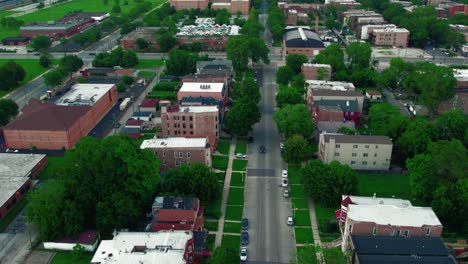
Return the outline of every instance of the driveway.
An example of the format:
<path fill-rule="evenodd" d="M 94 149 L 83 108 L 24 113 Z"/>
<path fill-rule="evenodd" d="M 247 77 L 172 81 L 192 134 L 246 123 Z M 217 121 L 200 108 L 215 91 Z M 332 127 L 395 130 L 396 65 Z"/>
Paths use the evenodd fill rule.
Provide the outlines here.
<path fill-rule="evenodd" d="M 385 96 L 387 101 L 391 104 L 400 108 L 400 113 L 404 115 L 410 116 L 410 114 L 406 106 L 394 97 L 393 93 L 388 90 L 389 89 L 385 89 L 384 88 L 383 93 Z"/>

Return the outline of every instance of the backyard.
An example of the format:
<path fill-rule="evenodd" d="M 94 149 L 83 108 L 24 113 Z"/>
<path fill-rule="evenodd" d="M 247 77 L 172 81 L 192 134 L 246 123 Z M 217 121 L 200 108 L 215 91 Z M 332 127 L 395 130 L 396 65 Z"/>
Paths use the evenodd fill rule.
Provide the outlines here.
<path fill-rule="evenodd" d="M 160 59 L 139 59 L 139 63 L 135 66 L 135 69 L 146 69 L 155 68 L 164 65 L 164 61 Z"/>

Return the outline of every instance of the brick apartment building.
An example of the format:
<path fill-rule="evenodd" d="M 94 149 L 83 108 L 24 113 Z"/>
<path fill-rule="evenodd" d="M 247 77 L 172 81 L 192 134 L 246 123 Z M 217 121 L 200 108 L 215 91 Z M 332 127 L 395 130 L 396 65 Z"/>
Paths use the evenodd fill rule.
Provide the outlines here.
<path fill-rule="evenodd" d="M 361 170 L 388 170 L 390 166 L 393 143 L 389 137 L 383 136 L 359 135 L 330 134 L 326 133 L 321 133 L 319 139 L 319 145 L 318 156 L 320 160 L 327 164 L 333 161 L 338 161 L 342 164 L 349 165 L 352 169 Z"/>
<path fill-rule="evenodd" d="M 321 64 L 303 63 L 301 67 L 301 71 L 304 76 L 304 80 L 327 80 L 329 81 L 331 79 L 332 69 L 330 65 L 328 64 Z"/>
<path fill-rule="evenodd" d="M 14 120 L 4 127 L 3 131 L 6 145 L 10 148 L 29 149 L 33 147 L 40 149 L 68 149 L 73 148 L 77 141 L 88 134 L 91 130 L 117 102 L 118 98 L 116 86 L 112 84 L 77 84 L 72 87 L 70 91 L 60 98 L 56 103 L 50 102 L 43 102 L 33 99 L 23 108 L 22 113 Z"/>
<path fill-rule="evenodd" d="M 355 8 L 357 7 L 361 4 L 353 0 L 325 0 L 325 6 L 329 6 L 328 5 L 340 7 Z"/>
<path fill-rule="evenodd" d="M 468 70 L 462 69 L 454 69 L 454 76 L 457 81 L 457 85 L 455 89 L 455 94 L 453 98 L 449 100 L 443 102 L 439 104 L 438 109 L 438 113 L 442 113 L 448 110 L 453 109 L 462 109 L 464 114 L 468 114 Z"/>
<path fill-rule="evenodd" d="M 177 98 L 180 105 L 184 105 L 187 104 L 187 99 L 194 98 L 210 98 L 216 101 L 221 102 L 220 111 L 223 116 L 227 105 L 228 92 L 225 83 L 212 83 L 190 82 L 184 82 L 177 95 Z"/>
<path fill-rule="evenodd" d="M 161 108 L 161 118 L 162 136 L 163 138 L 170 137 L 177 137 L 179 136 L 192 138 L 207 138 L 212 151 L 216 149 L 217 140 L 219 137 L 219 110 L 217 106 L 184 106 L 175 105 Z"/>
<path fill-rule="evenodd" d="M 401 47 L 405 48 L 408 47 L 409 41 L 410 32 L 406 29 L 402 28 L 388 28 L 384 29 L 374 29 L 371 34 L 371 39 L 373 44 L 377 46 L 390 46 Z"/>
<path fill-rule="evenodd" d="M 174 168 L 184 164 L 190 165 L 197 162 L 211 167 L 211 153 L 207 138 L 196 138 L 174 137 L 169 138 L 151 139 L 143 141 L 140 147 L 142 149 L 149 149 L 153 151 L 160 161 L 160 170 L 165 171 L 171 168 Z"/>
<path fill-rule="evenodd" d="M 288 26 L 285 30 L 282 43 L 282 54 L 286 55 L 291 54 L 302 54 L 308 56 L 314 56 L 318 55 L 320 51 L 324 49 L 325 47 L 323 43 L 319 37 L 317 33 L 313 32 L 310 27 L 304 26 L 298 27 Z"/>
<path fill-rule="evenodd" d="M 32 184 L 31 179 L 34 179 L 47 165 L 47 156 L 43 154 L 28 154 L 6 153 L 0 153 L 0 219 L 6 216 L 11 209 L 25 196 L 28 190 L 32 188 Z"/>
<path fill-rule="evenodd" d="M 186 9 L 190 10 L 191 9 L 198 9 L 203 10 L 208 8 L 208 5 L 209 1 L 207 0 L 170 0 L 170 6 L 175 8 L 178 11 Z"/>
<path fill-rule="evenodd" d="M 357 37 L 363 40 L 368 40 L 370 37 L 373 30 L 378 29 L 390 29 L 397 28 L 396 25 L 392 24 L 372 24 L 370 25 L 363 25 L 360 32 L 356 32 L 356 37 Z"/>

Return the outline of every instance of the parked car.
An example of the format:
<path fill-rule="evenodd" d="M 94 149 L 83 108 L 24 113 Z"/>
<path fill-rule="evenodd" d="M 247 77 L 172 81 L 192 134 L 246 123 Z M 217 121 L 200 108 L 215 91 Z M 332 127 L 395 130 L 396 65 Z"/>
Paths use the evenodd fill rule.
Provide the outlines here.
<path fill-rule="evenodd" d="M 246 154 L 238 153 L 236 154 L 236 158 L 245 158 L 248 156 Z"/>
<path fill-rule="evenodd" d="M 288 171 L 286 170 L 282 170 L 282 176 L 283 178 L 287 178 L 288 176 Z"/>
<path fill-rule="evenodd" d="M 92 56 L 96 55 L 96 53 L 95 52 L 91 52 L 91 53 L 88 54 Z"/>
<path fill-rule="evenodd" d="M 293 224 L 293 217 L 292 216 L 288 216 L 287 221 L 287 225 L 292 226 Z"/>
<path fill-rule="evenodd" d="M 242 247 L 240 253 L 240 260 L 243 261 L 247 261 L 248 257 L 247 249 L 246 247 Z"/>
<path fill-rule="evenodd" d="M 280 149 L 284 149 L 284 143 L 282 141 L 280 144 Z"/>
<path fill-rule="evenodd" d="M 242 231 L 243 230 L 248 230 L 249 226 L 249 222 L 247 218 L 243 218 L 241 222 Z"/>
<path fill-rule="evenodd" d="M 289 194 L 290 196 L 289 191 L 290 190 L 285 189 L 287 190 L 284 190 L 283 195 L 285 198 L 289 198 Z"/>
<path fill-rule="evenodd" d="M 284 178 L 282 180 L 282 187 L 288 187 L 288 179 Z"/>
<path fill-rule="evenodd" d="M 248 245 L 249 243 L 249 236 L 248 232 L 245 231 L 241 233 L 241 244 L 244 245 Z"/>
<path fill-rule="evenodd" d="M 259 151 L 261 153 L 266 153 L 266 150 L 265 146 L 261 145 Z"/>

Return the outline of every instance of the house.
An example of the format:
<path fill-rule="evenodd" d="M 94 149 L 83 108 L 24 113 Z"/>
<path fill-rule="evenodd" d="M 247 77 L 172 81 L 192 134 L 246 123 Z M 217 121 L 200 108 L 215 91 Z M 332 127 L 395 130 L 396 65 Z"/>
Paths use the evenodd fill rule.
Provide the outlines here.
<path fill-rule="evenodd" d="M 318 55 L 320 51 L 324 49 L 325 47 L 323 43 L 317 33 L 313 32 L 308 26 L 287 26 L 284 33 L 283 37 L 282 46 L 282 51 L 286 56 L 289 54 L 302 54 L 308 56 L 314 56 Z"/>
<path fill-rule="evenodd" d="M 383 136 L 359 135 L 349 135 L 329 133 L 321 133 L 319 140 L 319 151 L 318 155 L 320 160 L 327 164 L 333 161 L 338 161 L 342 164 L 349 165 L 352 169 L 361 170 L 388 170 L 390 166 L 393 143 L 389 137 Z"/>
<path fill-rule="evenodd" d="M 160 99 L 156 99 L 152 98 L 154 99 L 147 99 L 143 100 L 139 107 L 139 111 L 142 112 L 149 112 L 153 114 L 156 113 L 158 104 L 159 104 Z"/>
<path fill-rule="evenodd" d="M 440 237 L 418 237 L 384 236 L 354 235 L 351 238 L 352 259 L 350 263 L 357 264 L 386 263 L 402 263 L 400 264 L 421 263 L 456 264 L 455 258 L 449 252 L 443 241 Z"/>
<path fill-rule="evenodd" d="M 304 63 L 301 67 L 301 71 L 304 76 L 304 80 L 323 80 L 330 81 L 332 72 L 332 67 L 328 64 L 321 64 Z"/>
<path fill-rule="evenodd" d="M 141 133 L 142 129 L 140 128 L 131 126 L 129 127 L 125 126 L 121 131 L 122 134 L 126 134 L 131 138 L 136 140 L 137 139 L 141 136 L 142 132 Z M 137 121 L 141 121 L 139 120 L 134 120 Z"/>
<path fill-rule="evenodd" d="M 131 118 L 137 120 L 147 121 L 148 122 L 152 120 L 153 114 L 154 113 L 148 112 L 134 112 Z"/>
<path fill-rule="evenodd" d="M 319 133 L 323 132 L 332 133 L 337 133 L 340 128 L 345 127 L 355 130 L 355 123 L 354 121 L 346 120 L 328 120 L 326 121 L 317 121 L 316 124 L 317 129 Z"/>
<path fill-rule="evenodd" d="M 468 70 L 464 69 L 454 69 L 454 76 L 457 80 L 457 84 L 455 90 L 455 94 L 453 98 L 445 101 L 439 104 L 438 109 L 437 108 L 438 113 L 442 113 L 448 110 L 453 109 L 462 109 L 464 114 L 468 114 Z"/>
<path fill-rule="evenodd" d="M 309 100 L 312 95 L 312 90 L 321 90 L 319 89 L 330 90 L 351 91 L 355 91 L 355 86 L 352 84 L 354 83 L 336 81 L 320 80 L 311 80 L 305 79 L 308 87 L 308 92 L 307 96 Z"/>
<path fill-rule="evenodd" d="M 350 245 L 352 235 L 380 236 L 413 237 L 440 237 L 443 230 L 443 226 L 432 209 L 428 207 L 416 207 L 412 206 L 402 207 L 390 204 L 357 205 L 353 204 L 349 204 L 342 235 L 342 250 L 346 251 Z"/>
<path fill-rule="evenodd" d="M 23 37 L 19 36 L 21 37 L 10 37 L 4 38 L 2 39 L 2 43 L 3 45 L 18 46 L 24 46 L 28 45 L 31 41 L 31 38 L 27 37 Z"/>
<path fill-rule="evenodd" d="M 188 98 L 211 98 L 217 101 L 222 103 L 219 109 L 223 116 L 226 109 L 227 103 L 228 93 L 226 85 L 223 83 L 206 83 L 184 82 L 177 95 L 177 99 L 180 105 L 184 105 Z"/>
<path fill-rule="evenodd" d="M 177 167 L 183 164 L 187 164 L 190 165 L 197 162 L 204 164 L 210 167 L 211 165 L 211 153 L 207 138 L 196 138 L 174 137 L 168 137 L 170 138 L 151 139 L 143 141 L 140 147 L 142 149 L 149 149 L 153 151 L 160 161 L 160 168 L 162 172 L 168 169 Z"/>
<path fill-rule="evenodd" d="M 217 139 L 218 141 L 220 128 L 219 121 L 219 111 L 218 106 L 186 106 L 173 105 L 169 106 L 165 106 L 161 107 L 161 118 L 162 138 L 182 136 L 186 137 L 203 138 L 207 138 L 212 151 L 216 150 Z"/>
<path fill-rule="evenodd" d="M 329 5 L 334 6 L 341 7 L 354 8 L 359 6 L 361 4 L 354 0 L 325 0 L 325 6 Z"/>
<path fill-rule="evenodd" d="M 366 92 L 366 96 L 369 100 L 374 101 L 378 101 L 382 100 L 382 96 L 381 92 L 373 90 L 370 90 Z"/>
<path fill-rule="evenodd" d="M 140 130 L 142 129 L 144 121 L 142 120 L 129 119 L 129 121 L 128 119 L 125 125 L 126 128 L 138 128 Z"/>
<path fill-rule="evenodd" d="M 193 232 L 189 231 L 183 231 L 166 230 L 157 232 L 114 232 L 114 236 L 112 240 L 102 240 L 91 261 L 91 264 L 116 264 L 139 263 L 166 264 L 168 263 L 175 264 L 189 264 L 194 262 L 194 245 Z"/>
<path fill-rule="evenodd" d="M 312 106 L 312 118 L 315 124 L 321 121 L 340 122 L 344 122 L 348 120 L 352 120 L 355 124 L 358 121 L 360 114 L 357 100 L 352 101 L 346 100 L 326 100 L 320 99 L 318 100 L 314 100 Z"/>
<path fill-rule="evenodd" d="M 94 230 L 90 230 L 80 233 L 76 238 L 66 237 L 50 242 L 43 242 L 44 249 L 55 250 L 72 251 L 77 244 L 83 247 L 86 252 L 94 252 L 99 244 L 100 238 L 99 233 Z"/>
<path fill-rule="evenodd" d="M 357 102 L 357 112 L 362 113 L 363 108 L 364 96 L 360 93 L 355 91 L 349 90 L 343 90 L 321 89 L 314 89 L 310 86 L 307 91 L 307 99 L 308 105 L 312 113 L 314 101 L 323 100 L 334 100 L 345 101 L 353 102 L 353 101 Z"/>
<path fill-rule="evenodd" d="M 369 24 L 371 25 L 366 25 L 362 26 L 360 33 L 361 34 L 356 37 L 360 37 L 360 39 L 364 40 L 368 40 L 370 37 L 374 29 L 390 29 L 397 28 L 396 25 L 392 24 Z M 358 31 L 357 33 L 359 33 Z"/>
<path fill-rule="evenodd" d="M 54 149 L 56 150 L 73 148 L 77 141 L 88 134 L 92 129 L 107 113 L 116 104 L 118 100 L 116 85 L 112 84 L 76 84 L 64 95 L 55 102 L 42 102 L 33 98 L 23 109 L 22 113 L 7 125 L 3 129 L 6 145 L 11 148 L 28 149 L 35 147 L 39 149 Z"/>
<path fill-rule="evenodd" d="M 449 7 L 448 16 L 449 17 L 451 17 L 455 15 L 456 14 L 463 14 L 468 15 L 468 4 L 453 4 Z"/>
<path fill-rule="evenodd" d="M 33 179 L 46 167 L 48 162 L 45 154 L 28 154 L 6 153 L 0 153 L 0 219 L 6 216 L 10 210 L 14 207 L 15 204 L 21 200 L 29 189 L 32 188 L 32 184 L 31 179 Z"/>

